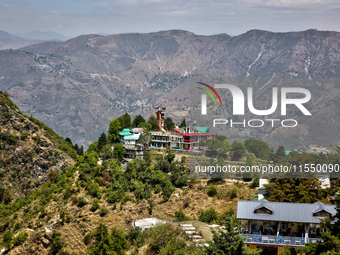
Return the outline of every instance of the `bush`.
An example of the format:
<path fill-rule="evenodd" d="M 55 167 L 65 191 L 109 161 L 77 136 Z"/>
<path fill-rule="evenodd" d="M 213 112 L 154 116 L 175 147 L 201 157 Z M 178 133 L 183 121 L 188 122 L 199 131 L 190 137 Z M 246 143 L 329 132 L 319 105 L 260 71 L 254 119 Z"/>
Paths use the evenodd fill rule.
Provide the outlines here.
<path fill-rule="evenodd" d="M 146 234 L 149 236 L 151 241 L 150 246 L 153 251 L 159 252 L 166 244 L 170 242 L 171 239 L 177 237 L 179 234 L 179 230 L 175 229 L 170 225 L 172 224 L 160 224 L 147 230 Z"/>
<path fill-rule="evenodd" d="M 213 197 L 213 196 L 217 195 L 217 190 L 215 186 L 213 185 L 212 185 L 208 187 L 208 189 L 207 193 L 209 197 Z"/>
<path fill-rule="evenodd" d="M 98 198 L 94 198 L 93 202 L 92 203 L 91 211 L 95 212 L 98 208 L 99 210 L 99 199 Z"/>
<path fill-rule="evenodd" d="M 250 183 L 250 188 L 256 189 L 254 188 L 259 187 L 259 178 L 254 178 L 251 184 Z"/>
<path fill-rule="evenodd" d="M 237 189 L 235 188 L 231 190 L 230 194 L 230 198 L 232 199 L 237 197 Z"/>
<path fill-rule="evenodd" d="M 205 211 L 202 211 L 200 215 L 199 216 L 199 220 L 206 223 L 210 223 L 209 224 L 217 220 L 218 218 L 218 216 L 217 211 L 215 211 L 211 206 L 211 208 Z"/>
<path fill-rule="evenodd" d="M 143 233 L 139 227 L 135 227 L 137 228 L 132 228 L 127 234 L 126 239 L 128 240 L 133 244 L 137 246 L 138 248 L 143 246 L 145 242 L 144 238 L 144 234 Z"/>
<path fill-rule="evenodd" d="M 23 141 L 27 139 L 28 135 L 28 132 L 23 132 L 21 135 L 21 140 L 23 140 Z"/>
<path fill-rule="evenodd" d="M 28 236 L 28 234 L 24 231 L 22 231 L 18 236 L 13 239 L 13 244 L 16 246 L 23 244 L 26 240 Z"/>
<path fill-rule="evenodd" d="M 12 232 L 8 231 L 3 235 L 3 241 L 4 245 L 6 248 L 10 248 L 11 244 L 12 244 L 13 234 Z"/>
<path fill-rule="evenodd" d="M 191 219 L 185 215 L 183 211 L 182 213 L 182 210 L 178 210 L 180 211 L 176 211 L 174 216 L 175 218 L 175 220 L 176 222 L 187 221 Z"/>
<path fill-rule="evenodd" d="M 83 207 L 83 206 L 88 204 L 88 202 L 81 196 L 80 197 L 79 196 L 77 200 L 77 204 L 79 207 Z"/>
<path fill-rule="evenodd" d="M 109 209 L 108 209 L 105 207 L 101 207 L 100 209 L 101 213 L 100 211 L 100 216 L 102 216 L 102 217 L 109 213 Z"/>

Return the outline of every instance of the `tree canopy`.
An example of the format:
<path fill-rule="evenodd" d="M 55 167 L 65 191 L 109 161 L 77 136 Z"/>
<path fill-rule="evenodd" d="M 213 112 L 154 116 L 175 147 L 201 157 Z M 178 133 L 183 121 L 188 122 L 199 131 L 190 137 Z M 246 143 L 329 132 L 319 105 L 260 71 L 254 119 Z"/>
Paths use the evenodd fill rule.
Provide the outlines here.
<path fill-rule="evenodd" d="M 169 117 L 165 119 L 164 122 L 164 127 L 166 130 L 170 130 L 174 128 L 175 126 L 175 122 L 174 124 L 173 120 Z"/>
<path fill-rule="evenodd" d="M 270 201 L 281 202 L 304 203 L 314 203 L 323 199 L 322 194 L 320 190 L 320 184 L 321 184 L 319 180 L 314 178 L 274 178 L 270 180 L 270 184 L 265 185 L 267 192 L 265 195 L 265 198 Z"/>
<path fill-rule="evenodd" d="M 119 117 L 118 120 L 120 121 L 121 125 L 121 127 L 122 129 L 126 128 L 130 128 L 131 126 L 131 116 L 127 113 L 125 113 L 125 114 Z"/>
<path fill-rule="evenodd" d="M 119 140 L 119 133 L 122 129 L 120 121 L 117 119 L 115 119 L 110 122 L 108 132 L 108 138 L 109 142 L 114 143 L 118 142 Z"/>
<path fill-rule="evenodd" d="M 153 130 L 157 130 L 158 123 L 157 119 L 154 115 L 150 115 L 149 119 L 148 119 L 147 123 L 151 124 L 151 129 Z"/>
<path fill-rule="evenodd" d="M 145 123 L 146 122 L 144 118 L 142 117 L 144 116 L 138 115 L 134 118 L 132 125 L 134 126 L 132 127 L 139 127 L 137 126 L 141 123 Z"/>

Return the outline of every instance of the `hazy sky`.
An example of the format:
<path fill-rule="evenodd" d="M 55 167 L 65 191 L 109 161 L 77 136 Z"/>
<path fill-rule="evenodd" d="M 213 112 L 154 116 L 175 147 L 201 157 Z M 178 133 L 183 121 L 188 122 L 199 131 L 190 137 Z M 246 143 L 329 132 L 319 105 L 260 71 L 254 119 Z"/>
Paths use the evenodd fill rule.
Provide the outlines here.
<path fill-rule="evenodd" d="M 207 35 L 221 33 L 236 35 L 243 33 L 251 29 L 260 29 L 278 32 L 307 30 L 311 28 L 321 30 L 333 30 L 340 31 L 340 0 L 211 0 L 85 0 L 0 0 L 0 29 L 12 33 L 25 33 L 33 30 L 52 31 L 71 37 L 82 34 L 99 33 L 105 33 L 110 34 L 132 32 L 154 32 L 162 30 L 177 29 L 187 30 L 195 33 Z"/>

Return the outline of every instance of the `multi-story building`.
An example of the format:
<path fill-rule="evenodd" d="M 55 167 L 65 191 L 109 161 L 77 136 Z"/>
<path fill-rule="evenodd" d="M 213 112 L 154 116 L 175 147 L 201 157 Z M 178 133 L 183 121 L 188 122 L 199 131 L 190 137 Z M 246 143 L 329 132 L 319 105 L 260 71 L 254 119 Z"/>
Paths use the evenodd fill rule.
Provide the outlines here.
<path fill-rule="evenodd" d="M 151 147 L 156 148 L 166 148 L 169 146 L 173 149 L 182 149 L 183 140 L 183 136 L 181 135 L 176 134 L 172 134 L 172 132 L 152 131 L 152 138 Z"/>
<path fill-rule="evenodd" d="M 201 147 L 199 144 L 200 141 L 206 141 L 210 139 L 214 139 L 215 135 L 212 133 L 210 133 L 208 128 L 206 127 L 200 127 L 188 126 L 190 127 L 182 128 L 175 128 L 175 129 L 171 131 L 171 135 L 178 136 L 182 136 L 183 138 L 183 143 L 181 147 L 185 150 L 201 149 Z"/>
<path fill-rule="evenodd" d="M 143 154 L 143 145 L 137 143 L 140 135 L 144 130 L 144 128 L 124 128 L 119 134 L 121 144 L 123 145 L 126 151 L 124 157 L 127 158 L 134 158 L 138 156 L 142 156 Z"/>

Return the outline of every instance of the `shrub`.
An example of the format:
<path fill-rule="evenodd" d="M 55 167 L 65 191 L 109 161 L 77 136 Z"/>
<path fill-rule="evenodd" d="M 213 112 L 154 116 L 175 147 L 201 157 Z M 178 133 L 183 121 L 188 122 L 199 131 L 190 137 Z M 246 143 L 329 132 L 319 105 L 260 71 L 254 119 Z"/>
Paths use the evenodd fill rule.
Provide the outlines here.
<path fill-rule="evenodd" d="M 157 194 L 161 191 L 161 186 L 157 184 L 154 188 L 154 193 Z"/>
<path fill-rule="evenodd" d="M 171 239 L 178 236 L 179 234 L 179 230 L 172 227 L 171 224 L 160 224 L 147 230 L 146 234 L 149 236 L 151 241 L 150 246 L 153 251 L 159 252 L 166 244 L 170 242 Z"/>
<path fill-rule="evenodd" d="M 256 189 L 254 188 L 259 187 L 259 178 L 254 178 L 251 184 L 250 183 L 250 188 Z"/>
<path fill-rule="evenodd" d="M 88 202 L 81 196 L 80 197 L 79 196 L 77 200 L 77 204 L 79 207 L 83 207 L 83 206 L 88 204 Z"/>
<path fill-rule="evenodd" d="M 202 211 L 200 215 L 199 216 L 199 220 L 206 223 L 211 223 L 217 220 L 218 218 L 217 210 L 216 212 L 211 206 L 211 208 L 205 211 Z"/>
<path fill-rule="evenodd" d="M 231 190 L 230 194 L 230 198 L 232 199 L 237 197 L 237 189 L 235 188 Z"/>
<path fill-rule="evenodd" d="M 21 135 L 21 140 L 25 141 L 28 136 L 28 133 L 26 132 L 22 132 Z"/>
<path fill-rule="evenodd" d="M 21 225 L 21 223 L 20 222 L 16 222 L 14 226 L 14 230 L 16 231 L 20 229 Z"/>
<path fill-rule="evenodd" d="M 181 211 L 183 210 L 178 210 L 180 211 L 176 211 L 174 217 L 175 217 L 175 221 L 177 222 L 186 221 L 190 220 L 190 218 L 186 216 L 184 212 Z"/>
<path fill-rule="evenodd" d="M 4 233 L 3 237 L 3 241 L 4 245 L 6 248 L 10 248 L 10 247 L 12 243 L 13 237 L 13 233 L 9 231 L 8 231 Z"/>
<path fill-rule="evenodd" d="M 143 233 L 139 227 L 135 227 L 137 228 L 132 228 L 127 234 L 126 239 L 130 241 L 130 242 L 138 247 L 138 248 L 144 245 L 145 242 Z"/>
<path fill-rule="evenodd" d="M 91 211 L 95 212 L 98 208 L 99 210 L 99 199 L 98 198 L 94 198 L 93 202 L 92 203 Z"/>
<path fill-rule="evenodd" d="M 212 185 L 208 187 L 208 189 L 207 193 L 209 197 L 213 197 L 213 196 L 217 195 L 217 191 L 216 186 Z"/>
<path fill-rule="evenodd" d="M 135 193 L 136 198 L 141 199 L 147 199 L 151 197 L 151 191 L 150 186 L 146 184 L 147 185 L 142 185 L 138 188 L 137 189 Z"/>
<path fill-rule="evenodd" d="M 16 246 L 23 244 L 26 240 L 28 236 L 28 234 L 24 231 L 23 230 L 20 234 L 13 239 L 13 244 Z"/>
<path fill-rule="evenodd" d="M 109 213 L 109 209 L 108 209 L 105 207 L 101 207 L 100 210 L 100 216 L 102 216 L 102 217 Z"/>

